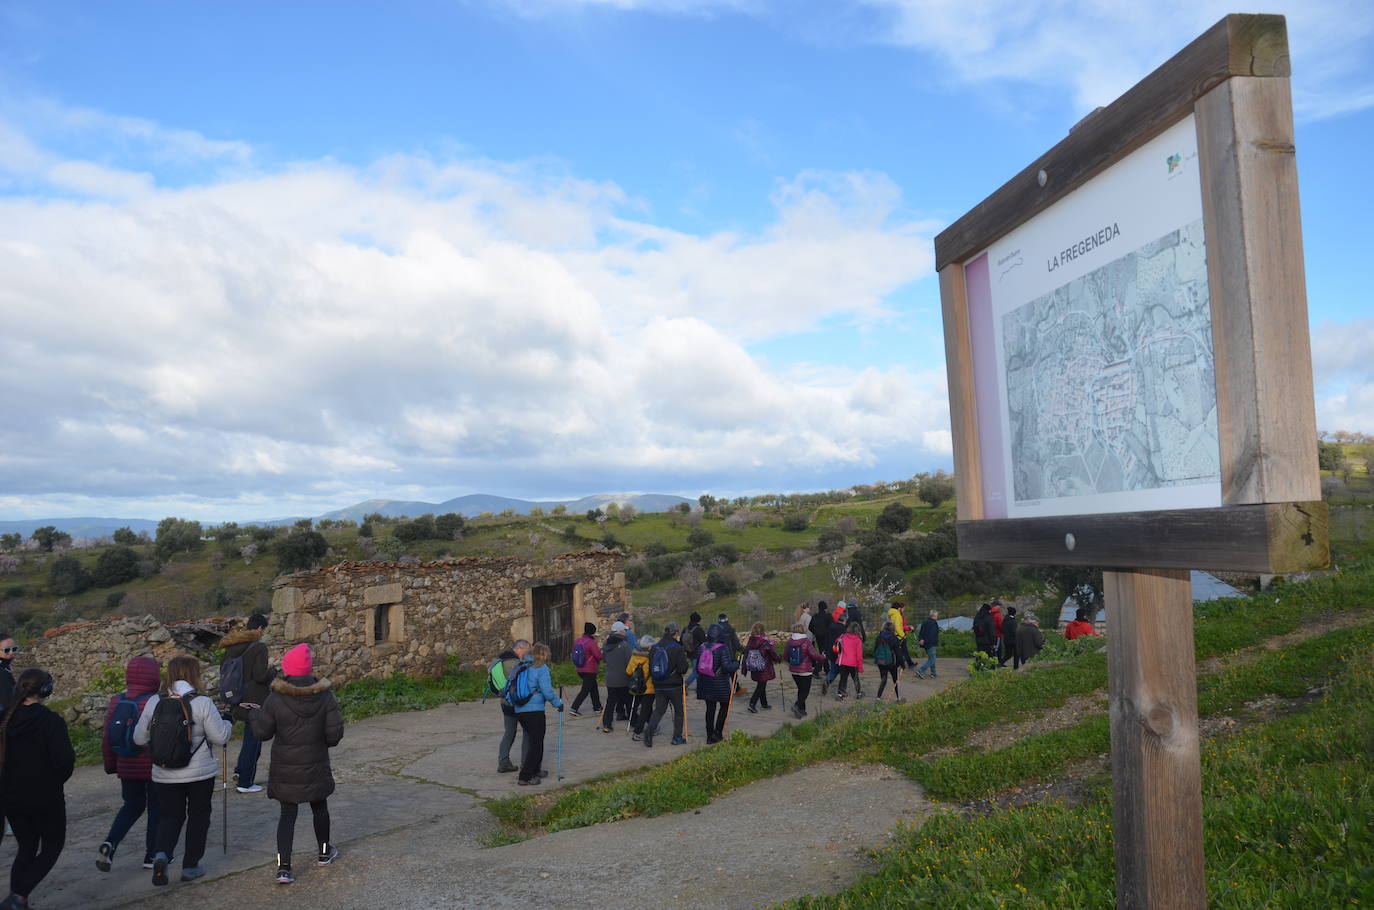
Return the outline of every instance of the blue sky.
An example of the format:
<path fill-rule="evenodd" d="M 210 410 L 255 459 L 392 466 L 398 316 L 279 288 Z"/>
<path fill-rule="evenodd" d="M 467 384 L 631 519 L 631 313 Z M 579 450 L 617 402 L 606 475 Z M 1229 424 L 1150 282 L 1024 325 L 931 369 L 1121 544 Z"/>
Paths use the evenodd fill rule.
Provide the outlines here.
<path fill-rule="evenodd" d="M 389 4 L 237 4 L 213 9 L 168 3 L 0 3 L 0 266 L 9 278 L 1 288 L 0 517 L 181 514 L 208 520 L 316 513 L 371 497 L 440 499 L 475 491 L 535 498 L 620 490 L 726 494 L 848 486 L 950 465 L 943 348 L 930 240 L 940 229 L 1229 10 L 1218 4 L 872 0 L 772 3 L 761 0 L 405 0 Z M 1374 7 L 1324 0 L 1257 8 L 1288 14 L 1320 426 L 1374 431 L 1374 322 L 1364 273 L 1374 186 L 1365 166 L 1374 128 Z"/>

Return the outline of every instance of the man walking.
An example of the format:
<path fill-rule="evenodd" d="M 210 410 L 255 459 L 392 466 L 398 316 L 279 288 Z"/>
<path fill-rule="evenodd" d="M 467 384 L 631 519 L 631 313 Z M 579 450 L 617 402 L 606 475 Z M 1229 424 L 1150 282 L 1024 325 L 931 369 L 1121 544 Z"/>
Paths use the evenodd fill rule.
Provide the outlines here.
<path fill-rule="evenodd" d="M 688 663 L 685 651 L 678 639 L 679 628 L 676 622 L 669 622 L 664 627 L 663 637 L 651 648 L 649 663 L 655 694 L 654 708 L 642 735 L 645 747 L 652 747 L 654 733 L 670 703 L 674 714 L 672 745 L 686 744 L 684 733 L 685 726 L 684 677 L 688 669 Z"/>
<path fill-rule="evenodd" d="M 939 615 L 938 611 L 930 611 L 928 618 L 923 622 L 917 633 L 918 644 L 925 649 L 927 656 L 925 663 L 915 671 L 919 678 L 925 678 L 927 671 L 932 679 L 938 675 L 936 662 L 940 629 L 938 623 Z"/>
<path fill-rule="evenodd" d="M 499 698 L 507 681 L 513 677 L 516 666 L 530 653 L 531 645 L 525 638 L 514 642 L 511 648 L 501 653 L 489 668 L 488 679 L 488 688 L 496 691 L 492 693 L 498 696 L 503 715 L 504 725 L 504 732 L 498 748 L 498 772 L 504 773 L 517 771 L 520 767 L 510 761 L 510 753 L 519 725 L 514 708 L 510 706 L 504 698 Z M 528 742 L 525 738 L 522 742 L 522 763 Z"/>
<path fill-rule="evenodd" d="M 267 619 L 262 613 L 254 613 L 248 619 L 243 630 L 229 633 L 219 642 L 224 648 L 224 662 L 237 658 L 241 660 L 243 673 L 243 699 L 231 709 L 234 719 L 243 722 L 243 740 L 235 768 L 236 788 L 239 793 L 258 793 L 264 788 L 256 782 L 256 767 L 262 747 L 254 732 L 249 716 L 252 710 L 265 702 L 275 673 L 270 665 L 267 644 L 261 640 L 267 625 Z"/>

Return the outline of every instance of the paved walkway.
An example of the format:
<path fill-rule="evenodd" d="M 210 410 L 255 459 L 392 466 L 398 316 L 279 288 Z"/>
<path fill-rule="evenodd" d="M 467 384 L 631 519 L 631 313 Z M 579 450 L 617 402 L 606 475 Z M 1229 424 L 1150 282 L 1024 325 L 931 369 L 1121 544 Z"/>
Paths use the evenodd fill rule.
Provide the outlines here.
<path fill-rule="evenodd" d="M 535 792 L 515 785 L 515 775 L 495 773 L 495 751 L 502 728 L 499 708 L 489 701 L 383 716 L 349 725 L 333 757 L 338 789 L 330 801 L 333 830 L 344 856 L 334 867 L 315 867 L 308 807 L 302 807 L 296 842 L 297 884 L 287 887 L 273 883 L 277 806 L 263 794 L 227 793 L 228 849 L 222 847 L 224 793 L 215 795 L 206 880 L 180 885 L 174 862 L 170 887 L 154 889 L 142 865 L 142 821 L 121 846 L 112 871 L 103 875 L 94 868 L 95 851 L 120 803 L 116 781 L 97 767 L 79 768 L 67 786 L 68 840 L 57 866 L 32 897 L 41 910 L 194 904 L 247 910 L 255 906 L 348 907 L 514 906 L 540 894 L 552 902 L 555 887 L 607 907 L 640 907 L 649 902 L 636 885 L 675 889 L 674 906 L 746 907 L 812 890 L 834 890 L 865 869 L 867 850 L 880 844 L 897 819 L 926 811 L 916 785 L 883 767 L 862 770 L 812 768 L 740 789 L 699 812 L 641 819 L 552 834 L 502 848 L 484 849 L 481 840 L 500 826 L 483 806 L 484 799 Z M 648 750 L 623 734 L 600 734 L 598 717 L 565 718 L 564 785 L 670 760 L 689 749 L 704 748 L 702 703 L 689 699 L 689 744 L 673 747 L 663 736 Z M 729 727 L 762 736 L 793 720 L 781 703 L 793 695 L 789 676 L 782 693 L 770 694 L 773 710 L 750 716 L 737 703 Z M 901 692 L 908 701 L 924 698 L 966 674 L 963 659 L 940 660 L 940 680 L 908 681 Z M 835 824 L 832 799 L 818 794 L 839 785 L 854 814 Z M 830 698 L 810 700 L 812 714 L 865 703 Z M 546 766 L 552 769 L 557 715 L 551 711 Z M 0 863 L 13 859 L 13 839 L 0 846 Z M 741 848 L 719 849 L 722 834 Z M 871 667 L 864 689 L 877 689 Z M 238 744 L 230 744 L 231 768 Z M 772 869 L 772 877 L 749 878 Z M 266 749 L 259 769 L 266 775 Z"/>

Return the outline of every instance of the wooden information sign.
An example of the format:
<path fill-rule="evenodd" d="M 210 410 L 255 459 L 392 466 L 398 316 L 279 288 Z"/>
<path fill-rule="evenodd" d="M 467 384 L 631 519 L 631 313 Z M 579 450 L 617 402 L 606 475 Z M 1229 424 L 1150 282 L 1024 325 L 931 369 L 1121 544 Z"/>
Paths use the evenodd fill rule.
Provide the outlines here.
<path fill-rule="evenodd" d="M 944 320 L 961 557 L 986 561 L 1104 566 L 1105 572 L 1118 904 L 1122 907 L 1205 907 L 1200 764 L 1189 568 L 1279 573 L 1323 566 L 1328 560 L 1326 509 L 1321 501 L 1285 24 L 1283 16 L 1231 14 L 1111 104 L 1088 115 L 1066 138 L 935 238 Z"/>

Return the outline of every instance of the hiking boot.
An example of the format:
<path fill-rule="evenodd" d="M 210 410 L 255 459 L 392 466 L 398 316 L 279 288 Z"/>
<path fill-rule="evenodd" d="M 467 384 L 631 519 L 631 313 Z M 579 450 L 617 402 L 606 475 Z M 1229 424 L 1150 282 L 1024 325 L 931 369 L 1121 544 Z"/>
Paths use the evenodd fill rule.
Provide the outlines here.
<path fill-rule="evenodd" d="M 108 840 L 100 844 L 98 848 L 98 855 L 96 861 L 96 866 L 99 871 L 106 872 L 110 871 L 115 851 L 115 848 Z"/>
<path fill-rule="evenodd" d="M 332 844 L 324 843 L 320 845 L 320 850 L 317 857 L 317 864 L 322 866 L 331 864 L 339 856 L 339 852 L 336 846 Z"/>
<path fill-rule="evenodd" d="M 684 745 L 687 741 L 685 737 L 677 736 L 679 737 L 675 737 L 671 740 L 671 744 L 676 745 Z"/>
<path fill-rule="evenodd" d="M 652 735 L 645 735 L 642 740 L 643 743 L 646 748 L 652 748 L 653 744 L 653 739 Z"/>
<path fill-rule="evenodd" d="M 518 785 L 525 786 L 533 786 L 542 784 L 541 778 L 537 777 L 529 780 L 523 779 L 518 779 Z"/>
<path fill-rule="evenodd" d="M 800 719 L 804 718 L 806 715 L 806 711 L 802 709 L 794 707 L 791 712 L 795 718 Z"/>
<path fill-rule="evenodd" d="M 193 881 L 202 877 L 206 874 L 205 869 L 201 866 L 194 866 L 190 867 L 183 867 L 181 872 L 180 879 L 183 882 Z"/>
<path fill-rule="evenodd" d="M 772 706 L 765 702 L 759 706 L 764 710 L 771 710 Z"/>
<path fill-rule="evenodd" d="M 835 696 L 837 700 L 844 700 L 846 697 L 846 693 L 843 691 L 839 691 L 836 696 Z"/>
<path fill-rule="evenodd" d="M 514 772 L 519 770 L 518 766 L 507 760 L 499 762 L 498 767 L 498 773 L 505 773 Z"/>
<path fill-rule="evenodd" d="M 275 882 L 279 884 L 290 884 L 294 882 L 295 878 L 289 865 L 279 865 L 276 874 Z"/>
<path fill-rule="evenodd" d="M 159 852 L 154 858 L 153 866 L 152 883 L 155 886 L 164 886 L 168 884 L 167 868 L 169 861 L 165 854 Z"/>

